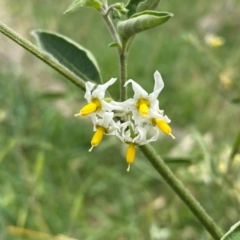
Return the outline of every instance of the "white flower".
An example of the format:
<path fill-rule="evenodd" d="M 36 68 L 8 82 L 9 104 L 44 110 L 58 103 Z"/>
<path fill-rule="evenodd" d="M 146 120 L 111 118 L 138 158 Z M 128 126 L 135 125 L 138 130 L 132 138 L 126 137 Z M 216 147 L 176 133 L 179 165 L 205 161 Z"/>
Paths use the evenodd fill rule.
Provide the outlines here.
<path fill-rule="evenodd" d="M 166 115 L 163 115 L 163 111 L 162 110 L 161 114 L 154 112 L 150 112 L 148 122 L 151 126 L 152 125 L 166 134 L 171 136 L 174 140 L 175 138 L 175 137 L 172 133 L 171 127 L 170 127 L 168 123 L 172 122 L 171 121 Z"/>
<path fill-rule="evenodd" d="M 149 139 L 147 137 L 147 133 L 150 127 L 149 125 L 141 126 L 135 126 L 131 121 L 130 123 L 129 121 L 122 124 L 120 130 L 116 132 L 117 137 L 122 141 L 128 144 L 126 155 L 126 160 L 128 164 L 127 172 L 128 171 L 130 170 L 130 164 L 134 163 L 136 152 L 136 146 L 138 146 L 146 144 L 150 142 L 155 141 L 158 139 L 159 132 L 155 130 L 155 134 Z"/>
<path fill-rule="evenodd" d="M 104 111 L 111 111 L 115 109 L 117 110 L 122 109 L 120 106 L 117 106 L 110 103 L 104 100 L 106 89 L 116 81 L 116 78 L 111 78 L 109 81 L 104 84 L 100 85 L 99 84 L 95 90 L 92 89 L 96 86 L 94 84 L 90 82 L 86 82 L 86 92 L 84 96 L 84 97 L 88 102 L 88 104 L 83 107 L 78 114 L 75 114 L 75 116 L 84 116 L 97 112 L 100 114 L 104 113 Z"/>
<path fill-rule="evenodd" d="M 109 135 L 114 135 L 115 133 L 119 128 L 119 124 L 117 123 L 113 120 L 114 114 L 113 112 L 106 112 L 100 117 L 99 117 L 95 114 L 91 115 L 91 118 L 94 125 L 94 127 L 93 129 L 95 132 L 92 138 L 91 143 L 92 146 L 91 147 L 89 150 L 89 152 L 100 143 L 102 139 L 104 134 Z"/>
<path fill-rule="evenodd" d="M 164 87 L 164 83 L 160 74 L 157 70 L 154 74 L 155 83 L 153 92 L 149 94 L 137 83 L 131 79 L 126 82 L 125 85 L 126 86 L 130 83 L 132 83 L 132 87 L 134 92 L 134 94 L 133 98 L 126 101 L 125 102 L 125 107 L 129 108 L 133 113 L 135 119 L 137 113 L 138 114 L 142 117 L 147 117 L 149 116 L 149 112 L 150 110 L 157 113 L 159 112 L 158 105 L 159 105 L 158 96 L 163 88 Z"/>

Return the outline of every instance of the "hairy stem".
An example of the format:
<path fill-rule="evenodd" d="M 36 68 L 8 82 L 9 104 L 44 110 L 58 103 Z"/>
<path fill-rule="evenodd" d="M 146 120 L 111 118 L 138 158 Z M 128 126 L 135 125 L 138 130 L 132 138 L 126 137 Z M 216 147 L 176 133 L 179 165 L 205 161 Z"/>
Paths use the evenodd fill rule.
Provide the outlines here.
<path fill-rule="evenodd" d="M 164 162 L 161 158 L 156 152 L 150 145 L 139 146 L 141 150 L 157 171 L 170 186 L 174 191 L 182 200 L 206 229 L 212 237 L 216 240 L 220 240 L 223 235 L 220 229 L 219 228 L 212 219 L 206 212 L 196 199 L 193 196 L 176 177 L 173 173 Z"/>
<path fill-rule="evenodd" d="M 126 47 L 124 44 L 119 54 L 119 61 L 120 79 L 120 101 L 125 101 L 127 98 L 127 87 L 124 87 L 125 83 L 127 79 L 127 60 L 128 52 L 126 51 Z"/>
<path fill-rule="evenodd" d="M 39 48 L 37 47 L 29 41 L 25 39 L 7 26 L 1 22 L 0 23 L 0 32 L 1 32 L 8 37 L 31 53 L 35 56 L 40 59 L 58 72 L 62 75 L 64 76 L 78 87 L 82 89 L 83 90 L 85 90 L 85 82 L 70 71 L 65 67 L 62 65 L 50 55 Z"/>
<path fill-rule="evenodd" d="M 110 17 L 109 18 L 110 9 L 106 6 L 104 7 L 108 10 L 106 10 L 106 13 L 102 12 L 102 15 L 105 22 L 108 28 L 114 42 L 116 42 L 119 46 L 117 48 L 119 60 L 119 64 L 120 84 L 120 101 L 122 101 L 126 100 L 127 96 L 127 89 L 124 85 L 127 79 L 127 53 L 128 53 L 127 49 L 126 44 L 123 44 L 113 23 Z"/>

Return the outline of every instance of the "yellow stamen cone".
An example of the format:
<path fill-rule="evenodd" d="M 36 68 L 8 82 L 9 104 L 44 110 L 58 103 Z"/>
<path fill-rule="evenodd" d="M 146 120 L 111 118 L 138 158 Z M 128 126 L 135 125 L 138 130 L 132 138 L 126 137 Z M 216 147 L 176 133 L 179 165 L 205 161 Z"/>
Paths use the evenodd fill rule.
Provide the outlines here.
<path fill-rule="evenodd" d="M 128 164 L 127 172 L 128 171 L 130 171 L 130 164 L 132 164 L 133 163 L 135 159 L 136 151 L 135 145 L 134 143 L 130 143 L 127 148 L 126 159 L 126 160 Z"/>
<path fill-rule="evenodd" d="M 143 117 L 147 117 L 149 113 L 149 105 L 150 105 L 148 100 L 144 99 L 140 99 L 137 104 L 138 109 L 139 113 L 139 115 L 141 115 Z"/>
<path fill-rule="evenodd" d="M 100 109 L 101 109 L 101 102 L 97 99 L 93 99 L 93 100 L 82 108 L 79 113 L 74 115 L 75 116 L 86 116 Z"/>
<path fill-rule="evenodd" d="M 91 152 L 94 146 L 95 148 L 101 141 L 105 132 L 106 131 L 104 127 L 99 126 L 98 128 L 97 126 L 97 130 L 94 134 L 92 138 L 91 143 L 92 146 L 89 150 L 89 152 Z"/>
<path fill-rule="evenodd" d="M 154 119 L 154 121 L 159 129 L 165 133 L 165 134 L 169 135 L 174 139 L 176 138 L 174 137 L 176 136 L 172 135 L 171 131 L 171 127 L 164 121 L 160 119 Z"/>

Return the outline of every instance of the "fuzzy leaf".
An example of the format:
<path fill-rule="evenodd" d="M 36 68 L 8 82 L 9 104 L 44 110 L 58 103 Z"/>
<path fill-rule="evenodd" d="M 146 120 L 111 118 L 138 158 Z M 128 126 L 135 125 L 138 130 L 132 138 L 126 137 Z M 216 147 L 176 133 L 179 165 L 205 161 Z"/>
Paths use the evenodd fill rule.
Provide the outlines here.
<path fill-rule="evenodd" d="M 111 43 L 107 46 L 110 47 L 114 47 L 121 48 L 121 45 L 119 43 L 115 42 Z"/>
<path fill-rule="evenodd" d="M 232 226 L 228 232 L 220 239 L 222 240 L 239 240 L 240 238 L 240 221 L 238 222 Z"/>
<path fill-rule="evenodd" d="M 85 7 L 96 8 L 94 9 L 100 10 L 102 7 L 102 3 L 98 0 L 77 0 L 73 2 L 64 13 L 65 14 L 72 13 L 79 10 L 80 8 Z"/>
<path fill-rule="evenodd" d="M 50 54 L 63 65 L 75 74 L 85 81 L 93 81 L 99 83 L 101 82 L 101 77 L 99 69 L 96 61 L 94 57 L 91 52 L 87 50 L 75 42 L 64 36 L 55 33 L 37 30 L 32 32 L 33 35 L 37 40 L 41 48 Z"/>
<path fill-rule="evenodd" d="M 141 12 L 147 10 L 154 10 L 158 5 L 160 1 L 161 0 L 129 0 L 129 1 L 126 6 L 127 10 L 128 8 L 128 12 L 127 15 L 129 19 L 133 14 L 135 14 L 137 12 Z"/>
<path fill-rule="evenodd" d="M 128 8 L 128 12 L 127 15 L 129 19 L 133 14 L 135 14 L 137 11 L 137 7 L 139 4 L 140 3 L 144 1 L 145 0 L 129 0 L 129 1 L 126 6 L 127 10 Z"/>
<path fill-rule="evenodd" d="M 141 12 L 147 10 L 154 10 L 158 5 L 160 1 L 161 0 L 146 0 L 144 1 L 139 3 L 139 5 L 137 7 L 137 12 Z"/>
<path fill-rule="evenodd" d="M 130 19 L 123 21 L 119 22 L 117 28 L 119 33 L 122 38 L 123 39 L 127 39 L 131 37 L 137 33 L 156 27 L 166 22 L 169 18 L 173 17 L 172 13 L 165 12 L 147 11 L 143 11 L 145 12 L 138 13 L 133 15 Z"/>

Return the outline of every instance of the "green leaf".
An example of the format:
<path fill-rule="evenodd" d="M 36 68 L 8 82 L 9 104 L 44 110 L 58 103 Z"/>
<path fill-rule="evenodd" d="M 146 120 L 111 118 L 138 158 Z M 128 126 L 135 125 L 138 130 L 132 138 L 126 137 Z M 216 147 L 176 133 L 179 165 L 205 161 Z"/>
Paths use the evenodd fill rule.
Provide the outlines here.
<path fill-rule="evenodd" d="M 128 18 L 129 18 L 134 14 L 137 12 L 141 12 L 147 10 L 154 10 L 158 5 L 160 1 L 161 0 L 129 0 L 129 1 L 126 6 L 127 9 L 129 10 L 127 14 Z"/>
<path fill-rule="evenodd" d="M 137 7 L 139 4 L 140 3 L 144 1 L 145 0 L 129 0 L 129 1 L 126 6 L 127 10 L 128 8 L 128 12 L 127 14 L 128 18 L 130 17 L 137 12 Z"/>
<path fill-rule="evenodd" d="M 240 238 L 240 221 L 238 222 L 232 226 L 228 232 L 220 239 L 222 240 L 239 240 Z"/>
<path fill-rule="evenodd" d="M 85 7 L 96 8 L 94 9 L 100 10 L 102 7 L 102 3 L 98 0 L 77 0 L 73 2 L 64 13 L 65 14 L 72 13 L 79 10 L 80 8 Z"/>
<path fill-rule="evenodd" d="M 141 12 L 147 10 L 154 10 L 158 5 L 160 1 L 161 0 L 146 0 L 144 1 L 139 3 L 139 5 L 137 7 L 137 12 Z"/>
<path fill-rule="evenodd" d="M 115 42 L 111 43 L 107 46 L 110 47 L 114 47 L 121 48 L 121 45 L 119 43 Z"/>
<path fill-rule="evenodd" d="M 50 54 L 63 65 L 75 74 L 85 81 L 93 81 L 99 83 L 101 82 L 101 77 L 99 69 L 96 61 L 94 57 L 91 52 L 87 50 L 75 42 L 64 36 L 55 33 L 44 31 L 37 30 L 32 32 L 33 35 L 37 40 L 39 44 L 44 50 Z"/>
<path fill-rule="evenodd" d="M 143 11 L 145 12 L 138 13 L 133 15 L 130 19 L 123 21 L 119 22 L 117 28 L 120 35 L 125 40 L 131 37 L 137 33 L 156 27 L 166 22 L 169 18 L 174 17 L 172 13 L 165 12 L 147 11 Z"/>

